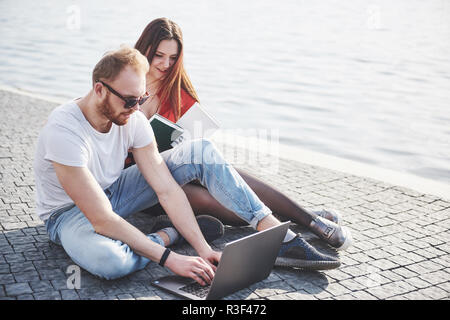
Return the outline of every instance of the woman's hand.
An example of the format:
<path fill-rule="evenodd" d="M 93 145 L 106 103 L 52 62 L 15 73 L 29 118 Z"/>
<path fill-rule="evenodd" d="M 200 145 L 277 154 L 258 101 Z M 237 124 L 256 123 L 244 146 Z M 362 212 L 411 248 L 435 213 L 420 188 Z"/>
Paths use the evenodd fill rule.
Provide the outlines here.
<path fill-rule="evenodd" d="M 182 255 L 172 251 L 169 255 L 166 261 L 165 266 L 173 272 L 178 275 L 191 278 L 203 286 L 211 283 L 215 273 L 216 267 L 208 261 L 216 261 L 218 252 L 214 252 L 217 254 L 209 254 L 206 258 Z"/>

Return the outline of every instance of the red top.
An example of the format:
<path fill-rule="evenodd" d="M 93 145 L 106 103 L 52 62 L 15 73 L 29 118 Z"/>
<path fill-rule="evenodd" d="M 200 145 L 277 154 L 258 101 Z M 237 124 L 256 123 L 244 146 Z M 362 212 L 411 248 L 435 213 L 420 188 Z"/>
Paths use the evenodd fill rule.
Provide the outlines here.
<path fill-rule="evenodd" d="M 196 100 L 189 95 L 184 89 L 181 89 L 181 113 L 180 118 L 186 112 L 195 104 Z M 160 115 L 173 122 L 177 122 L 175 120 L 175 115 L 170 107 L 170 103 L 166 103 L 162 105 L 161 106 L 159 113 Z M 131 152 L 128 152 L 128 155 L 126 159 L 125 158 L 125 163 L 124 168 L 126 168 L 134 164 L 135 164 L 135 162 Z"/>
<path fill-rule="evenodd" d="M 196 100 L 189 95 L 184 89 L 181 89 L 181 111 L 180 118 L 186 112 L 195 104 Z M 160 115 L 173 122 L 176 122 L 175 117 L 175 115 L 170 107 L 170 103 L 166 103 L 162 105 L 161 106 L 159 113 Z"/>

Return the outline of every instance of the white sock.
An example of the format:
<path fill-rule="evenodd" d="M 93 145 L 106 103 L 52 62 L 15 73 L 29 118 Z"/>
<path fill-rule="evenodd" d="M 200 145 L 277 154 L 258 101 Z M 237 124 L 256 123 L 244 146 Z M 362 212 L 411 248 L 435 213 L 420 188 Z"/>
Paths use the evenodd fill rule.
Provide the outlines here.
<path fill-rule="evenodd" d="M 288 229 L 288 230 L 285 237 L 283 241 L 283 243 L 285 243 L 291 240 L 296 237 L 296 232 L 295 234 L 292 230 Z"/>

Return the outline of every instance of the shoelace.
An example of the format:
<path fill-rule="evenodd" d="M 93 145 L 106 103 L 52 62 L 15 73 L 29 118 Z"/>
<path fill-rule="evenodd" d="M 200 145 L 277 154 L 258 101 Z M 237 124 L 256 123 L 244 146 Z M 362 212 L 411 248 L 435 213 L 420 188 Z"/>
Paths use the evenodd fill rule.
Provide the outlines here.
<path fill-rule="evenodd" d="M 289 249 L 296 246 L 299 246 L 304 250 L 306 257 L 307 260 L 333 260 L 332 258 L 320 253 L 305 240 L 299 236 L 297 236 L 297 237 L 290 241 L 282 244 L 279 252 L 278 256 L 281 256 Z"/>

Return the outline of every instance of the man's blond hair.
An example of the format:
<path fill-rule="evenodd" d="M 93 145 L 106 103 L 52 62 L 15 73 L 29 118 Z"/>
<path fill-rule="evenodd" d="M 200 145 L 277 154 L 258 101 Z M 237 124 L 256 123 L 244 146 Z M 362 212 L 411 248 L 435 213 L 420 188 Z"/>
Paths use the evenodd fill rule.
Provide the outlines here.
<path fill-rule="evenodd" d="M 106 80 L 113 81 L 126 66 L 131 66 L 136 72 L 146 74 L 149 69 L 149 64 L 147 58 L 144 56 L 137 50 L 128 46 L 123 45 L 117 50 L 106 52 L 100 61 L 96 65 L 93 71 L 92 77 L 93 85 L 100 80 Z"/>

